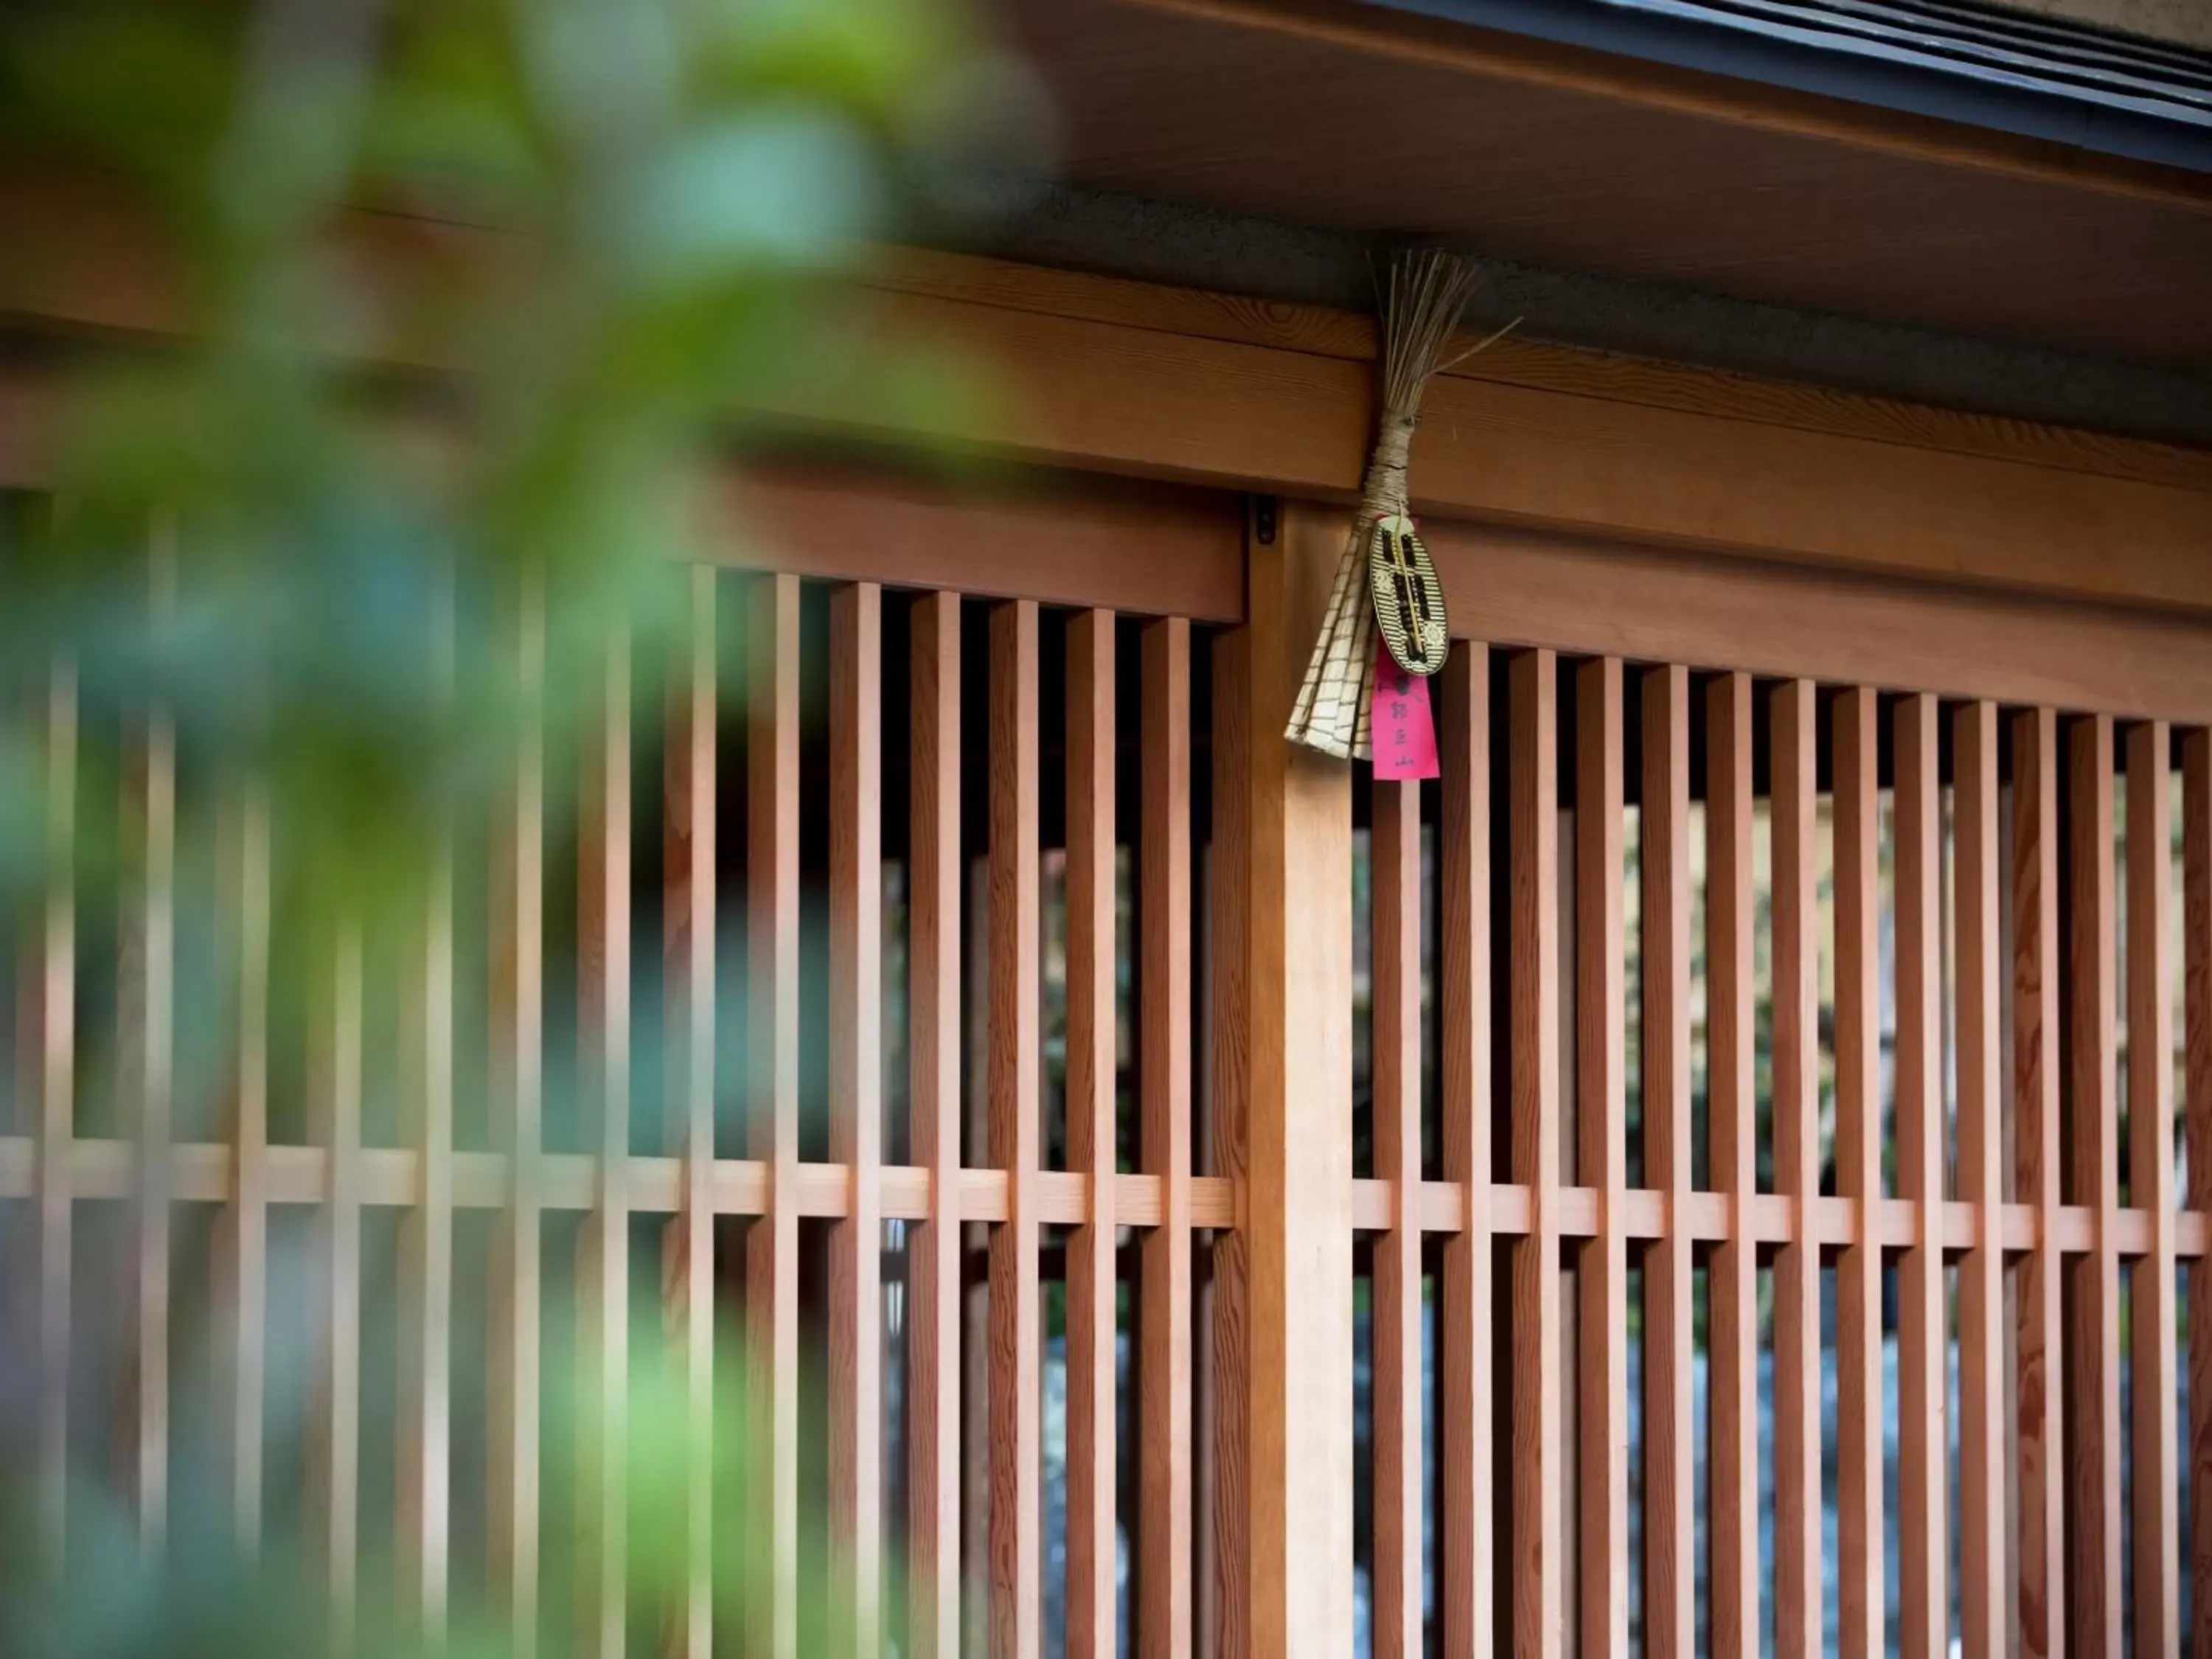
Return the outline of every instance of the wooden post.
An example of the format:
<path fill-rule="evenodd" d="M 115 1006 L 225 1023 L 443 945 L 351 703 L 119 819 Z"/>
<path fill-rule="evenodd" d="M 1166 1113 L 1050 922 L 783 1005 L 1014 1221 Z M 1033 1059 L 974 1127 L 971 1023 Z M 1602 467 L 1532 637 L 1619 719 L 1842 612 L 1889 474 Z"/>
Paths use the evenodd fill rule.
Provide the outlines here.
<path fill-rule="evenodd" d="M 1273 541 L 1251 544 L 1247 623 L 1226 638 L 1218 660 L 1217 775 L 1223 786 L 1216 831 L 1223 912 L 1218 1089 L 1223 1173 L 1242 1176 L 1243 1212 L 1235 1249 L 1220 1263 L 1221 1382 L 1242 1392 L 1226 1402 L 1217 1522 L 1224 1577 L 1223 1659 L 1349 1655 L 1352 1543 L 1351 953 L 1349 768 L 1291 745 L 1281 735 L 1345 535 L 1341 514 L 1286 505 Z"/>

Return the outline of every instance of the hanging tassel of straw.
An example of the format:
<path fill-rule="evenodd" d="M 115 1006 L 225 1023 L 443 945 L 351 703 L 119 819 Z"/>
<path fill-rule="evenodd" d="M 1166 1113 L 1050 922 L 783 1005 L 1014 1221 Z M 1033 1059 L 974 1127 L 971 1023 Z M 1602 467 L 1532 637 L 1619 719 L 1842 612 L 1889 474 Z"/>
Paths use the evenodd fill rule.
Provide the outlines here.
<path fill-rule="evenodd" d="M 1377 635 L 1366 567 L 1369 540 L 1377 521 L 1407 514 L 1407 458 L 1425 386 L 1435 373 L 1449 365 L 1440 360 L 1480 278 L 1473 261 L 1437 248 L 1400 250 L 1392 256 L 1380 296 L 1383 349 L 1381 418 L 1364 478 L 1361 500 L 1332 589 L 1328 606 L 1285 732 L 1286 738 L 1334 757 L 1368 758 L 1371 754 L 1370 689 Z"/>

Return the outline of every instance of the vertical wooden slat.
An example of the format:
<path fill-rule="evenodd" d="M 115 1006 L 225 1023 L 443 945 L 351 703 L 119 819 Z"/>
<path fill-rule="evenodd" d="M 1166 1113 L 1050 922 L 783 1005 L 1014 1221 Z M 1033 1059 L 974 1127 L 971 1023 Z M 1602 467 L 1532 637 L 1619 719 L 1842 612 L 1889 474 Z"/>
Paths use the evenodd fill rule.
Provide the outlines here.
<path fill-rule="evenodd" d="M 1111 1659 L 1116 1653 L 1116 1224 L 1114 1207 L 1116 1137 L 1115 619 L 1111 611 L 1095 610 L 1078 614 L 1069 623 L 1067 711 L 1067 1130 L 1069 1169 L 1088 1177 L 1087 1219 L 1071 1236 L 1067 1261 L 1067 1649 L 1072 1659 Z"/>
<path fill-rule="evenodd" d="M 38 993 L 39 1098 L 35 1157 L 38 1353 L 36 1493 L 39 1539 L 48 1566 L 58 1570 L 63 1561 L 67 1522 L 70 1358 L 73 1285 L 73 1197 L 70 1163 L 75 1115 L 76 917 L 74 885 L 78 721 L 77 690 L 73 668 L 58 663 L 51 672 L 46 708 L 46 876 Z"/>
<path fill-rule="evenodd" d="M 432 1640 L 445 1631 L 449 1589 L 453 1192 L 454 939 L 455 863 L 453 842 L 441 835 L 432 852 L 424 910 L 417 1034 L 417 1096 L 407 1128 L 422 1172 L 417 1202 L 402 1220 L 400 1250 L 402 1362 L 396 1514 L 400 1607 L 419 1618 Z M 437 605 L 431 670 L 438 696 L 451 699 L 457 677 L 455 596 L 448 590 Z M 242 1145 L 239 1154 L 241 1181 L 246 1157 Z"/>
<path fill-rule="evenodd" d="M 2118 1654 L 2122 1645 L 2118 1212 L 2113 758 L 2112 720 L 2097 714 L 2075 721 L 2069 733 L 2070 927 L 2068 937 L 2070 1050 L 2067 1158 L 2093 1214 L 2093 1249 L 2067 1264 L 2065 1423 L 2069 1644 L 2078 1654 Z"/>
<path fill-rule="evenodd" d="M 912 1158 L 930 1173 L 930 1218 L 910 1234 L 908 1568 L 915 1604 L 910 1634 L 918 1659 L 958 1659 L 960 1626 L 961 1239 L 958 1202 L 961 1137 L 960 603 L 957 595 L 939 592 L 917 601 L 912 617 L 912 762 L 909 952 Z"/>
<path fill-rule="evenodd" d="M 269 823 L 265 797 L 250 790 L 236 809 L 234 878 L 238 1007 L 233 1198 L 222 1230 L 231 1343 L 228 1361 L 227 1437 L 234 1525 L 241 1550 L 257 1550 L 262 1530 L 267 1350 L 268 1044 L 270 902 Z"/>
<path fill-rule="evenodd" d="M 1622 667 L 1619 659 L 1588 661 L 1577 670 L 1577 1087 L 1580 1181 L 1601 1194 L 1598 1237 L 1582 1253 L 1580 1279 L 1581 1579 L 1583 1648 L 1586 1653 L 1626 1659 L 1628 1626 L 1628 1444 L 1626 1200 L 1626 1057 Z"/>
<path fill-rule="evenodd" d="M 2062 1261 L 2057 1234 L 2062 1197 L 2059 1050 L 2057 756 L 2056 717 L 2046 708 L 2020 713 L 2014 720 L 2014 828 L 2011 901 L 2014 908 L 2013 1013 L 2015 1194 L 2036 1211 L 2035 1245 L 2020 1268 L 2017 1316 L 2020 1528 L 2019 1625 L 2022 1644 L 2032 1656 L 2056 1656 L 2065 1652 L 2067 1514 L 2062 1470 Z"/>
<path fill-rule="evenodd" d="M 630 1026 L 630 659 L 627 635 L 617 629 L 608 641 L 601 690 L 587 742 L 579 852 L 579 1020 L 586 1086 L 599 1110 L 596 1204 L 580 1239 L 580 1331 L 586 1401 L 578 1419 L 584 1477 L 579 1481 L 580 1638 L 586 1651 L 615 1659 L 623 1651 L 626 1628 L 627 1458 L 629 1349 L 629 1200 Z"/>
<path fill-rule="evenodd" d="M 664 1237 L 664 1316 L 683 1365 L 687 1462 L 682 1602 L 671 1620 L 671 1648 L 680 1659 L 705 1659 L 712 1646 L 714 1228 L 712 1183 L 715 1152 L 717 655 L 714 571 L 702 566 L 690 573 L 689 635 L 677 665 L 667 753 L 664 872 L 665 957 L 672 1040 L 671 1091 L 675 1144 L 683 1161 L 681 1203 Z"/>
<path fill-rule="evenodd" d="M 2001 1206 L 2003 1152 L 1996 712 L 1985 702 L 1963 706 L 1953 718 L 1959 1194 L 1975 1207 L 1973 1239 L 1960 1272 L 1960 1606 L 1962 1642 L 1967 1653 L 1997 1653 L 2008 1640 L 2004 1376 L 2004 1295 Z"/>
<path fill-rule="evenodd" d="M 989 1644 L 994 1659 L 1034 1659 L 1041 1641 L 1039 1306 L 1037 1236 L 1039 967 L 1037 609 L 1032 601 L 1015 601 L 994 606 L 990 620 L 988 1133 L 990 1161 L 1008 1173 L 1008 1219 L 992 1232 L 989 1245 Z"/>
<path fill-rule="evenodd" d="M 362 942 L 357 927 L 349 923 L 333 951 L 314 1091 L 319 1136 L 328 1150 L 331 1188 L 322 1215 L 324 1285 L 321 1367 L 311 1474 L 331 1591 L 342 1629 L 350 1624 L 357 1595 L 362 1408 Z"/>
<path fill-rule="evenodd" d="M 1443 1178 L 1462 1187 L 1466 1224 L 1445 1238 L 1439 1279 L 1441 1504 L 1437 1563 L 1442 1650 L 1448 1659 L 1469 1659 L 1488 1650 L 1495 1628 L 1494 1561 L 1489 1511 L 1493 1480 L 1493 1444 L 1491 1198 L 1490 701 L 1488 650 L 1477 642 L 1458 645 L 1436 684 L 1443 783 L 1438 865 L 1442 926 L 1439 943 Z"/>
<path fill-rule="evenodd" d="M 1558 1659 L 1564 1638 L 1563 1485 L 1570 1468 L 1564 1444 L 1559 1286 L 1557 829 L 1557 662 L 1552 651 L 1516 653 L 1510 667 L 1510 931 L 1516 969 L 1511 996 L 1512 1164 L 1514 1181 L 1530 1188 L 1530 1228 L 1510 1249 L 1516 1374 L 1513 1392 L 1514 1626 L 1516 1650 L 1534 1659 Z"/>
<path fill-rule="evenodd" d="M 2136 1262 L 2131 1278 L 2134 1651 L 2142 1655 L 2179 1651 L 2179 1602 L 2175 1224 L 2172 1124 L 2172 1021 L 2166 965 L 2172 904 L 2171 732 L 2165 721 L 2150 720 L 2132 726 L 2127 738 L 2127 890 L 2128 1088 L 2131 1206 L 2149 1214 L 2152 1249 Z"/>
<path fill-rule="evenodd" d="M 2189 1208 L 2212 1210 L 2212 733 L 2198 728 L 2187 732 L 2183 744 L 2183 824 L 2185 1070 L 2184 1102 Z M 2191 1532 L 2189 1652 L 2212 1652 L 2212 1268 L 2200 1257 L 2190 1272 L 2188 1388 L 2190 1404 L 2188 1472 Z"/>
<path fill-rule="evenodd" d="M 1716 678 L 1708 690 L 1707 885 L 1707 971 L 1711 1018 L 1709 1044 L 1711 1163 L 1715 1188 L 1729 1196 L 1730 1236 L 1714 1250 L 1711 1271 L 1711 1519 L 1713 1565 L 1712 1645 L 1715 1655 L 1736 1659 L 1759 1650 L 1758 1307 L 1757 1255 L 1750 1231 L 1757 1176 L 1756 1107 L 1753 1063 L 1752 775 L 1752 690 L 1749 677 L 1739 672 Z"/>
<path fill-rule="evenodd" d="M 516 1652 L 529 1655 L 537 1648 L 542 1243 L 538 1176 L 542 1100 L 544 777 L 543 734 L 533 722 L 520 735 L 511 816 L 497 890 L 494 997 L 501 1141 L 511 1161 L 510 1199 L 499 1223 L 493 1286 L 489 1538 L 495 1605 L 512 1632 Z M 544 690 L 544 619 L 537 595 L 525 594 L 520 623 L 518 678 L 522 707 L 533 709 Z"/>
<path fill-rule="evenodd" d="M 1879 946 L 1880 901 L 1877 880 L 1877 698 L 1865 688 L 1843 691 L 1834 710 L 1834 856 L 1837 1010 L 1837 1164 L 1838 1195 L 1854 1201 L 1856 1241 L 1840 1253 L 1838 1269 L 1838 1486 L 1840 1626 L 1844 1659 L 1870 1659 L 1884 1651 L 1885 1615 L 1883 1491 L 1882 1258 L 1878 1233 L 1881 1187 Z"/>
<path fill-rule="evenodd" d="M 1376 779 L 1373 787 L 1370 843 L 1373 1055 L 1373 1170 L 1392 1189 L 1391 1225 L 1373 1247 L 1371 1392 L 1373 1467 L 1373 1650 L 1379 1659 L 1414 1659 L 1422 1650 L 1423 1548 L 1422 1273 L 1419 1201 L 1421 1101 L 1419 784 Z"/>
<path fill-rule="evenodd" d="M 1211 910 L 1212 1170 L 1246 1192 L 1252 1079 L 1249 1061 L 1254 1012 L 1249 978 L 1254 866 L 1252 823 L 1252 633 L 1241 628 L 1218 637 L 1214 656 L 1212 837 L 1208 854 Z M 1254 1288 L 1249 1204 L 1239 1213 L 1240 1226 L 1216 1234 L 1213 1252 L 1212 1382 L 1213 1477 L 1210 1522 L 1218 1620 L 1212 1633 L 1213 1659 L 1251 1659 L 1254 1608 L 1251 1454 Z"/>
<path fill-rule="evenodd" d="M 1774 1400 L 1776 1635 L 1779 1659 L 1820 1659 L 1823 1638 L 1822 1358 L 1820 1256 L 1812 1235 L 1820 1183 L 1816 694 L 1812 683 L 1798 679 L 1777 687 L 1771 703 L 1774 1171 L 1777 1191 L 1791 1199 L 1792 1240 L 1777 1253 L 1774 1274 L 1775 1324 Z"/>
<path fill-rule="evenodd" d="M 137 1135 L 134 1225 L 131 1462 L 127 1479 L 141 1540 L 149 1549 L 161 1547 L 167 1517 L 170 1446 L 170 1320 L 173 1246 L 173 1166 L 176 754 L 173 726 L 166 709 L 148 709 L 135 778 L 140 878 L 137 911 L 127 927 L 124 951 L 127 1030 L 122 1035 L 123 1051 L 132 1066 Z M 175 603 L 175 525 L 166 520 L 155 528 L 150 573 L 152 624 L 158 630 L 168 625 Z"/>
<path fill-rule="evenodd" d="M 1942 1215 L 1945 1114 L 1942 1084 L 1941 859 L 1942 807 L 1938 780 L 1938 712 L 1935 698 L 1917 694 L 1900 700 L 1895 710 L 1895 908 L 1897 1024 L 1896 1082 L 1899 1190 L 1915 1207 L 1914 1236 L 1900 1265 L 1899 1397 L 1900 1401 L 1899 1515 L 1903 1650 L 1908 1659 L 1939 1659 L 1948 1651 L 1948 1301 L 1943 1258 Z"/>
<path fill-rule="evenodd" d="M 1643 682 L 1643 773 L 1641 795 L 1643 1091 L 1647 1180 L 1666 1195 L 1662 1235 L 1649 1250 L 1645 1276 L 1644 1442 L 1645 1648 L 1651 1659 L 1692 1659 L 1695 1623 L 1695 1553 L 1692 1376 L 1693 1360 L 1692 1244 L 1687 1212 L 1692 1179 L 1689 915 L 1692 880 L 1688 850 L 1688 681 L 1686 669 L 1670 665 L 1648 670 Z"/>
<path fill-rule="evenodd" d="M 753 588 L 749 661 L 748 917 L 751 1050 L 750 1153 L 769 1167 L 769 1210 L 751 1224 L 746 1248 L 748 1352 L 754 1378 L 749 1394 L 757 1445 L 750 1547 L 765 1571 L 764 1598 L 751 1638 L 770 1659 L 795 1659 L 797 1649 L 799 1306 L 798 1265 L 799 852 L 799 580 L 793 575 L 762 577 Z"/>
<path fill-rule="evenodd" d="M 856 1659 L 872 1659 L 881 1644 L 882 1373 L 881 1036 L 881 593 L 872 582 L 839 588 L 832 599 L 830 648 L 830 1158 L 848 1167 L 848 1214 L 832 1231 L 830 1251 L 830 1479 L 833 1526 L 850 1569 Z"/>
<path fill-rule="evenodd" d="M 1223 1321 L 1239 1335 L 1224 1351 L 1224 1376 L 1239 1384 L 1231 1413 L 1244 1416 L 1241 1474 L 1224 1455 L 1224 1482 L 1237 1506 L 1222 1539 L 1244 1551 L 1228 1591 L 1245 1605 L 1223 1650 L 1232 1656 L 1349 1654 L 1352 1559 L 1352 1148 L 1342 1119 L 1352 1086 L 1351 820 L 1347 769 L 1288 744 L 1283 730 L 1345 544 L 1346 518 L 1339 513 L 1284 503 L 1273 538 L 1255 534 L 1248 544 L 1249 614 L 1217 662 L 1219 707 L 1234 706 L 1223 730 L 1243 764 L 1224 769 L 1244 799 L 1231 809 L 1237 838 L 1228 848 L 1231 880 L 1243 890 L 1232 910 L 1243 937 L 1228 975 L 1220 1041 L 1226 1115 L 1241 1130 L 1241 1267 L 1224 1287 Z"/>
<path fill-rule="evenodd" d="M 1163 1180 L 1163 1218 L 1142 1239 L 1140 1249 L 1139 1407 L 1140 1526 L 1137 1651 L 1182 1659 L 1192 1644 L 1192 1419 L 1190 778 L 1189 624 L 1169 617 L 1147 623 L 1141 640 L 1142 823 L 1139 848 L 1141 1166 Z"/>

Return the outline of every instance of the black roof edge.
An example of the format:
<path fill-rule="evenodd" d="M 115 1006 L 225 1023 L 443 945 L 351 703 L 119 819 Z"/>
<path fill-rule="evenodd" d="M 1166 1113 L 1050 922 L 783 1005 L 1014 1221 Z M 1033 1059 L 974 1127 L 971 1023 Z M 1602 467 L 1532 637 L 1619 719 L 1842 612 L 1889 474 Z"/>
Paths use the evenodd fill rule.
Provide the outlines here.
<path fill-rule="evenodd" d="M 1360 3 L 1854 101 L 2196 173 L 2212 171 L 2212 55 L 2144 42 L 2051 18 L 1929 0 L 1895 8 L 1893 27 L 1863 28 L 1869 8 L 1847 0 L 1360 0 Z M 1991 33 L 2013 36 L 2014 50 L 1990 51 Z M 2125 74 L 2112 72 L 2115 52 L 2129 60 Z"/>

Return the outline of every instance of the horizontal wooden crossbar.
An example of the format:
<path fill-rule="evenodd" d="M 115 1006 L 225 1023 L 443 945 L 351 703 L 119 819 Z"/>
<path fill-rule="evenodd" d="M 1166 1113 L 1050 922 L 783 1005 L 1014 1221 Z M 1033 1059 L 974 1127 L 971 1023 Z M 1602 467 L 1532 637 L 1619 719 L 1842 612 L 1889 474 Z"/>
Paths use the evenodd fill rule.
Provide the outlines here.
<path fill-rule="evenodd" d="M 1744 1198 L 1753 1241 L 1760 1245 L 1793 1243 L 1798 1240 L 1797 1199 L 1785 1194 L 1761 1194 Z M 1449 1181 L 1423 1181 L 1418 1187 L 1419 1226 L 1423 1232 L 1457 1235 L 1467 1226 L 1464 1188 Z M 1737 1197 L 1723 1192 L 1691 1192 L 1682 1211 L 1684 1233 L 1698 1243 L 1723 1243 L 1735 1237 L 1730 1213 Z M 1813 1241 L 1826 1249 L 1860 1243 L 1859 1201 L 1826 1195 L 1810 1201 Z M 1623 1194 L 1619 1233 L 1628 1239 L 1650 1240 L 1670 1236 L 1666 1192 L 1631 1188 Z M 1591 1187 L 1561 1187 L 1557 1193 L 1557 1229 L 1564 1237 L 1592 1238 L 1601 1233 L 1601 1192 Z M 1397 1212 L 1394 1182 L 1362 1179 L 1353 1183 L 1352 1225 L 1359 1231 L 1382 1231 L 1393 1228 Z M 1920 1206 L 1909 1200 L 1884 1199 L 1873 1206 L 1880 1243 L 1886 1249 L 1905 1249 L 1921 1242 Z M 1531 1231 L 1531 1200 L 1525 1186 L 1498 1184 L 1491 1188 L 1489 1226 L 1498 1236 L 1524 1236 Z M 1941 1206 L 1941 1245 L 1947 1251 L 1965 1251 L 1978 1242 L 1984 1206 L 1954 1200 Z M 2056 1243 L 2061 1253 L 2085 1255 L 2096 1249 L 2096 1211 L 2088 1206 L 2063 1206 L 2057 1212 Z M 2113 1213 L 2113 1246 L 2123 1258 L 2148 1255 L 2154 1248 L 2154 1217 L 2143 1208 L 2122 1208 Z M 2028 1253 L 2037 1243 L 2036 1209 L 2032 1204 L 2008 1203 L 1998 1208 L 1998 1245 L 2008 1253 Z M 2186 1210 L 2175 1215 L 2175 1250 L 2180 1257 L 2202 1257 L 2212 1248 L 2212 1213 Z"/>
<path fill-rule="evenodd" d="M 82 1139 L 69 1143 L 60 1160 L 62 1184 L 73 1200 L 125 1200 L 139 1193 L 137 1147 L 123 1140 Z M 594 1155 L 548 1152 L 534 1159 L 532 1199 L 539 1208 L 581 1212 L 596 1208 L 606 1190 L 601 1160 Z M 331 1197 L 331 1153 L 319 1146 L 270 1146 L 267 1150 L 266 1201 L 281 1205 L 322 1205 Z M 222 1203 L 234 1199 L 236 1153 L 224 1146 L 201 1144 L 172 1148 L 169 1189 L 178 1201 Z M 359 1200 L 368 1206 L 407 1207 L 421 1202 L 422 1160 L 413 1150 L 364 1147 L 359 1153 Z M 514 1159 L 504 1152 L 456 1152 L 452 1154 L 452 1202 L 459 1209 L 503 1209 L 514 1197 Z M 769 1164 L 751 1159 L 716 1159 L 708 1186 L 715 1214 L 740 1217 L 764 1215 L 771 1210 Z M 621 1172 L 625 1206 L 636 1213 L 674 1212 L 680 1207 L 684 1161 L 672 1157 L 636 1157 Z M 803 1218 L 842 1219 L 848 1214 L 852 1171 L 843 1164 L 799 1164 L 792 1207 Z M 934 1214 L 927 1169 L 885 1164 L 881 1170 L 881 1213 L 885 1219 L 927 1220 Z M 1088 1177 L 1065 1171 L 1038 1171 L 1039 1220 L 1046 1224 L 1078 1225 L 1089 1217 Z M 1008 1218 L 1008 1179 L 1005 1170 L 969 1167 L 960 1175 L 959 1218 L 1000 1224 Z M 1163 1178 L 1145 1174 L 1117 1174 L 1114 1178 L 1114 1218 L 1118 1224 L 1145 1229 L 1163 1225 Z M 1223 1230 L 1237 1224 L 1232 1182 L 1220 1177 L 1192 1177 L 1190 1225 Z M 36 1191 L 36 1148 L 27 1138 L 0 1139 L 0 1200 L 32 1198 Z"/>

